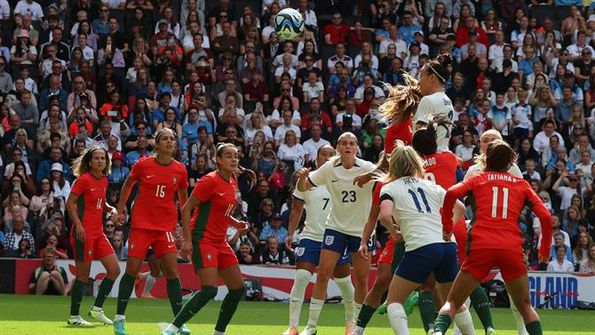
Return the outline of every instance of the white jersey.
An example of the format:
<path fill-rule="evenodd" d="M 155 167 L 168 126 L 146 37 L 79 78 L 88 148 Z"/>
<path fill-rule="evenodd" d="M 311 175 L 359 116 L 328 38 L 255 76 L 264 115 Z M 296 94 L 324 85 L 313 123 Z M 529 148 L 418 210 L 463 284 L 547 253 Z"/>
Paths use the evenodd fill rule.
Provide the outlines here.
<path fill-rule="evenodd" d="M 478 164 L 473 164 L 475 165 L 470 166 L 466 173 L 464 177 L 464 180 L 466 180 L 475 175 L 475 174 L 479 174 L 481 172 Z M 512 175 L 519 178 L 523 178 L 522 172 L 521 171 L 519 167 L 515 164 L 513 164 L 509 169 L 507 172 Z"/>
<path fill-rule="evenodd" d="M 443 229 L 440 212 L 446 192 L 443 188 L 427 180 L 409 177 L 402 177 L 383 186 L 380 193 L 381 199 L 387 196 L 393 199 L 394 207 L 394 215 L 400 228 L 405 244 L 405 250 L 408 252 L 433 243 L 443 243 Z"/>
<path fill-rule="evenodd" d="M 309 179 L 312 184 L 318 187 L 324 185 L 326 186 L 330 195 L 332 203 L 332 209 L 329 215 L 326 223 L 327 227 L 350 236 L 361 237 L 366 222 L 371 208 L 374 183 L 369 182 L 363 188 L 353 184 L 354 178 L 362 174 L 370 172 L 377 168 L 373 163 L 357 158 L 356 157 L 355 165 L 349 169 L 345 169 L 342 165 L 340 159 L 332 159 L 310 174 Z"/>
<path fill-rule="evenodd" d="M 427 124 L 431 117 L 439 116 L 444 117 L 453 122 L 454 109 L 451 99 L 443 92 L 435 92 L 437 93 L 422 97 L 419 103 L 416 113 L 414 114 L 413 123 L 416 124 L 419 122 Z M 436 128 L 437 136 L 438 151 L 448 151 L 451 134 L 452 125 L 444 125 Z"/>
<path fill-rule="evenodd" d="M 330 199 L 330 194 L 325 186 L 321 185 L 321 186 L 313 188 L 306 192 L 301 192 L 296 188 L 294 191 L 293 196 L 298 199 L 304 201 L 304 208 L 306 212 L 306 219 L 304 228 L 301 234 L 301 238 L 305 238 L 313 240 L 317 242 L 322 242 L 327 218 L 331 210 L 332 206 Z"/>

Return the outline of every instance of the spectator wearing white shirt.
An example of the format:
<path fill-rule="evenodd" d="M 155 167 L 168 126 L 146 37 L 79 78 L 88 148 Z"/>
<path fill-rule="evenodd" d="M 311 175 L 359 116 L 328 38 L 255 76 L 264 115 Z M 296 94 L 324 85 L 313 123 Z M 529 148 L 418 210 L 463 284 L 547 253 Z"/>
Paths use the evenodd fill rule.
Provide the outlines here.
<path fill-rule="evenodd" d="M 565 272 L 574 272 L 574 265 L 570 261 L 566 259 L 566 250 L 565 246 L 556 246 L 556 258 L 548 263 L 547 270 L 549 272 L 558 272 L 556 273 Z"/>
<path fill-rule="evenodd" d="M 1 18 L 2 20 L 6 20 L 10 19 L 11 11 L 10 5 L 9 4 L 7 0 L 0 0 L 0 12 Z"/>
<path fill-rule="evenodd" d="M 310 129 L 311 138 L 303 143 L 303 146 L 307 153 L 310 158 L 317 157 L 318 151 L 321 147 L 326 145 L 330 145 L 330 142 L 322 138 L 321 137 L 322 133 L 322 129 L 321 125 L 317 124 L 313 124 Z"/>
<path fill-rule="evenodd" d="M 385 95 L 383 90 L 378 86 L 374 85 L 373 81 L 373 77 L 369 74 L 366 74 L 364 77 L 363 84 L 357 88 L 354 94 L 354 98 L 356 101 L 356 103 L 361 103 L 359 102 L 363 101 L 364 96 L 364 92 L 366 88 L 372 88 L 374 91 L 374 98 L 383 98 Z"/>
<path fill-rule="evenodd" d="M 338 62 L 342 62 L 345 67 L 351 72 L 354 66 L 353 61 L 351 57 L 345 54 L 346 49 L 345 44 L 339 42 L 336 46 L 336 54 L 330 57 L 327 61 L 327 68 L 330 74 L 334 74 L 336 70 L 335 65 Z"/>
<path fill-rule="evenodd" d="M 560 146 L 564 146 L 564 141 L 562 137 L 559 133 L 555 131 L 555 122 L 552 120 L 546 120 L 543 125 L 541 131 L 536 135 L 534 139 L 533 146 L 535 150 L 541 153 L 550 145 L 550 138 L 554 135 L 556 135 L 559 141 Z"/>
<path fill-rule="evenodd" d="M 495 34 L 495 42 L 489 47 L 488 54 L 488 58 L 491 62 L 492 61 L 503 58 L 503 50 L 505 45 L 508 45 L 505 43 L 504 36 L 504 32 L 500 30 L 498 30 Z"/>
<path fill-rule="evenodd" d="M 304 167 L 305 162 L 309 160 L 308 153 L 299 142 L 296 136 L 296 132 L 290 129 L 285 132 L 284 137 L 284 141 L 279 146 L 277 154 L 279 159 L 284 161 L 293 162 L 293 166 L 294 172 Z"/>
<path fill-rule="evenodd" d="M 338 113 L 335 119 L 335 125 L 340 128 L 343 126 L 344 115 L 348 114 L 351 116 L 352 122 L 351 124 L 354 130 L 360 130 L 362 127 L 362 120 L 360 116 L 356 114 L 356 106 L 353 99 L 349 99 L 346 105 L 345 111 Z"/>
<path fill-rule="evenodd" d="M 297 142 L 300 143 L 301 133 L 300 127 L 292 123 L 293 112 L 289 110 L 285 110 L 283 113 L 283 124 L 276 129 L 275 134 L 275 145 L 277 146 L 284 142 L 286 137 L 285 138 L 285 133 L 290 130 L 294 131 L 297 138 Z"/>
<path fill-rule="evenodd" d="M 385 57 L 387 50 L 389 44 L 394 44 L 396 47 L 396 53 L 399 58 L 405 59 L 408 53 L 407 43 L 403 40 L 398 38 L 398 31 L 397 26 L 393 24 L 389 28 L 389 38 L 382 41 L 380 44 L 378 51 L 380 57 Z M 357 64 L 357 56 L 355 62 Z M 358 66 L 355 63 L 354 66 Z"/>
<path fill-rule="evenodd" d="M 595 53 L 593 49 L 587 42 L 586 37 L 586 33 L 580 30 L 577 34 L 576 43 L 569 45 L 566 50 L 569 52 L 571 61 L 575 61 L 580 60 L 583 49 L 589 49 L 591 52 L 592 58 Z"/>
<path fill-rule="evenodd" d="M 308 74 L 308 82 L 304 83 L 302 88 L 304 97 L 303 98 L 304 103 L 309 103 L 312 98 L 318 98 L 321 103 L 324 103 L 324 86 L 317 76 L 316 72 L 313 71 Z"/>
<path fill-rule="evenodd" d="M 291 100 L 287 97 L 283 97 L 279 103 L 279 108 L 274 110 L 271 115 L 267 116 L 267 121 L 271 127 L 276 128 L 282 125 L 284 121 L 283 115 L 285 111 L 289 111 L 291 114 L 291 123 L 297 126 L 301 126 L 301 116 L 299 112 L 295 108 Z"/>
<path fill-rule="evenodd" d="M 284 53 L 283 56 L 283 64 L 277 67 L 274 74 L 275 75 L 275 79 L 277 83 L 281 83 L 282 76 L 285 72 L 289 75 L 290 81 L 292 85 L 295 83 L 296 75 L 296 71 L 294 67 L 293 65 L 292 67 L 292 55 L 290 54 Z"/>
<path fill-rule="evenodd" d="M 15 7 L 14 12 L 15 14 L 19 14 L 23 16 L 26 15 L 30 15 L 34 21 L 42 21 L 44 17 L 43 9 L 40 4 L 32 0 L 20 0 Z"/>
<path fill-rule="evenodd" d="M 318 28 L 317 17 L 316 13 L 313 10 L 309 9 L 309 1 L 307 0 L 300 0 L 299 3 L 299 11 L 302 15 L 303 20 L 305 25 L 310 27 L 316 29 Z"/>

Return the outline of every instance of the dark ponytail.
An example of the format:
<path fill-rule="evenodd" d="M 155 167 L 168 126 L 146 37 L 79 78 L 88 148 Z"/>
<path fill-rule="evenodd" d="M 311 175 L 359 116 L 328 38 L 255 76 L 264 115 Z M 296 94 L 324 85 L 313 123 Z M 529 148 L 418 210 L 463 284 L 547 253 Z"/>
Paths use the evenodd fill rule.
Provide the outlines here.
<path fill-rule="evenodd" d="M 425 156 L 434 154 L 437 150 L 437 133 L 432 121 L 431 120 L 427 127 L 417 130 L 413 135 L 412 142 L 412 146 L 420 155 Z"/>
<path fill-rule="evenodd" d="M 449 69 L 448 70 L 449 65 L 454 65 L 454 61 L 452 55 L 448 53 L 443 53 L 438 55 L 435 59 L 428 61 L 426 69 L 427 73 L 436 75 L 442 83 L 446 83 L 451 77 L 451 73 Z"/>

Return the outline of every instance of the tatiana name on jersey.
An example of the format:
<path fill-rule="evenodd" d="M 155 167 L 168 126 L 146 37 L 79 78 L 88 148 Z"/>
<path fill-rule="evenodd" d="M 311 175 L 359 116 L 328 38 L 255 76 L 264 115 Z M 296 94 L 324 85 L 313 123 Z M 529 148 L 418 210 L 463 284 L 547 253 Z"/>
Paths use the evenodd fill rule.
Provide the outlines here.
<path fill-rule="evenodd" d="M 487 177 L 487 179 L 491 181 L 494 180 L 504 181 L 511 182 L 511 183 L 515 181 L 513 177 L 509 175 L 499 174 L 488 174 Z"/>

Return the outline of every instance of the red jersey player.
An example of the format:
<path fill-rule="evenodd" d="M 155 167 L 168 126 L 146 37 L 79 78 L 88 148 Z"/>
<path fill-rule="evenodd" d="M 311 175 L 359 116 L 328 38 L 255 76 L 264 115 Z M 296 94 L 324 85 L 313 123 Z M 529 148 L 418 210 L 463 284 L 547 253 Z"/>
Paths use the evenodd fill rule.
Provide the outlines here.
<path fill-rule="evenodd" d="M 117 312 L 114 322 L 114 331 L 116 335 L 126 335 L 124 327 L 126 307 L 134 286 L 135 279 L 144 260 L 149 247 L 153 248 L 155 256 L 159 260 L 163 271 L 167 279 L 167 290 L 174 316 L 181 309 L 182 297 L 177 264 L 177 255 L 176 240 L 173 234 L 178 220 L 178 206 L 175 200 L 176 195 L 179 203 L 183 204 L 187 199 L 188 178 L 185 166 L 173 158 L 177 143 L 177 137 L 171 129 L 165 128 L 158 132 L 155 138 L 155 156 L 142 159 L 135 163 L 122 188 L 118 205 L 119 214 L 116 220 L 116 224 L 122 224 L 123 216 L 127 201 L 133 186 L 138 183 L 139 192 L 132 209 L 128 256 L 125 274 L 120 281 Z M 189 334 L 188 330 L 184 327 L 179 333 Z"/>
<path fill-rule="evenodd" d="M 112 287 L 120 272 L 118 262 L 111 244 L 103 232 L 103 217 L 106 210 L 114 214 L 116 209 L 106 203 L 106 195 L 108 184 L 107 176 L 110 171 L 109 157 L 107 151 L 99 146 L 84 152 L 73 164 L 73 172 L 77 178 L 66 202 L 66 206 L 72 221 L 71 240 L 76 268 L 76 278 L 71 290 L 71 312 L 67 324 L 73 326 L 89 326 L 90 324 L 81 317 L 79 312 L 84 288 L 89 277 L 91 262 L 95 260 L 100 260 L 106 269 L 107 275 L 102 281 L 97 297 L 92 308 L 88 313 L 89 316 L 105 324 L 109 324 L 113 322 L 105 316 L 102 306 L 106 296 L 111 292 Z"/>
<path fill-rule="evenodd" d="M 217 149 L 216 156 L 218 169 L 206 175 L 200 179 L 182 210 L 182 218 L 184 233 L 184 241 L 182 247 L 182 257 L 190 256 L 201 283 L 201 290 L 193 295 L 169 326 L 163 331 L 161 335 L 170 335 L 177 334 L 179 328 L 189 320 L 217 294 L 217 277 L 221 276 L 229 290 L 223 301 L 217 323 L 215 327 L 215 334 L 224 334 L 227 327 L 244 292 L 244 285 L 243 280 L 234 251 L 227 242 L 226 233 L 228 225 L 233 226 L 240 230 L 248 229 L 248 223 L 236 220 L 232 215 L 236 206 L 237 181 L 234 174 L 239 167 L 238 150 L 233 144 L 221 144 Z M 196 210 L 191 221 L 191 212 Z"/>
<path fill-rule="evenodd" d="M 452 215 L 444 213 L 451 213 L 455 201 L 466 194 L 471 197 L 474 210 L 468 255 L 450 292 L 447 300 L 434 324 L 434 334 L 445 334 L 457 309 L 493 267 L 499 267 L 509 292 L 522 316 L 529 335 L 542 335 L 542 330 L 538 315 L 532 307 L 529 299 L 527 271 L 523 255 L 523 242 L 522 233 L 518 225 L 519 216 L 525 205 L 529 205 L 541 221 L 543 240 L 540 250 L 540 262 L 546 262 L 549 257 L 549 247 L 552 236 L 552 228 L 551 215 L 527 182 L 506 172 L 517 158 L 513 150 L 505 141 L 497 140 L 488 145 L 484 172 L 452 187 L 447 192 L 442 209 L 444 234 L 447 239 L 452 232 Z"/>
<path fill-rule="evenodd" d="M 390 120 L 391 124 L 387 128 L 385 142 L 385 152 L 388 156 L 394 150 L 396 141 L 401 141 L 405 145 L 410 145 L 412 140 L 413 132 L 413 117 L 418 103 L 421 98 L 421 93 L 417 81 L 411 77 L 405 74 L 406 86 L 400 85 L 392 87 L 388 87 L 389 92 L 388 97 L 385 101 L 379 108 L 383 116 L 386 120 Z"/>

